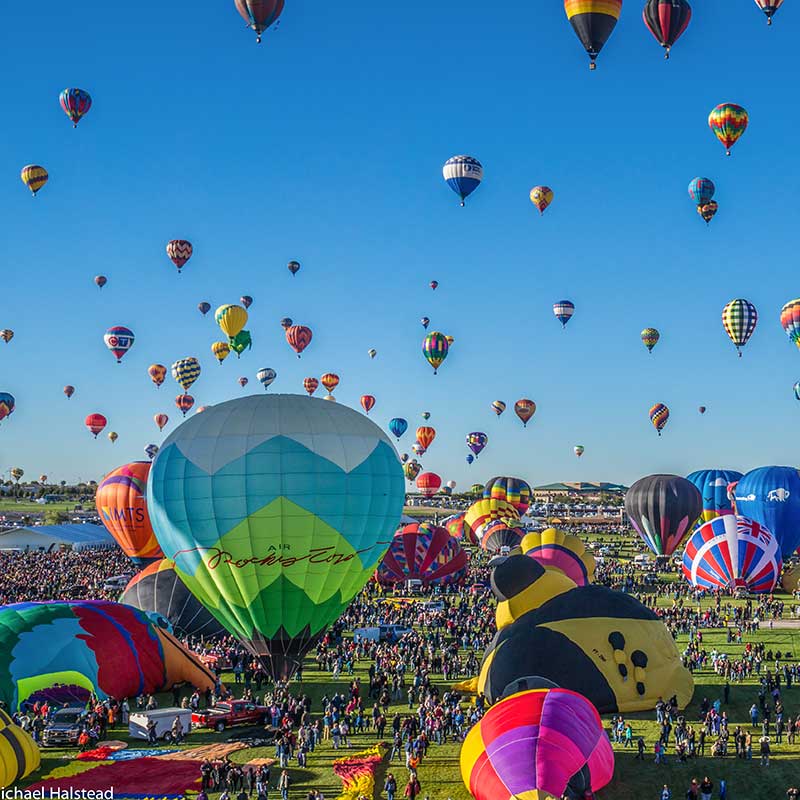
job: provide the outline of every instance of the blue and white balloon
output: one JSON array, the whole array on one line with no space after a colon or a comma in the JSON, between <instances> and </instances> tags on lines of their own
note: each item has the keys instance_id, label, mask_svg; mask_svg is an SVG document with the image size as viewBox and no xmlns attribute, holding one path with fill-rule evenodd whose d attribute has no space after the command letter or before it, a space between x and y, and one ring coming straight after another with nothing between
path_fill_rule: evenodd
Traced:
<instances>
[{"instance_id":1,"label":"blue and white balloon","mask_svg":"<svg viewBox=\"0 0 800 800\"><path fill-rule=\"evenodd\" d=\"M459 155L451 158L446 162L443 168L443 176L448 185L461 198L461 206L465 206L465 200L480 184L483 178L483 168L480 162L473 157L465 155Z\"/></svg>"}]
</instances>

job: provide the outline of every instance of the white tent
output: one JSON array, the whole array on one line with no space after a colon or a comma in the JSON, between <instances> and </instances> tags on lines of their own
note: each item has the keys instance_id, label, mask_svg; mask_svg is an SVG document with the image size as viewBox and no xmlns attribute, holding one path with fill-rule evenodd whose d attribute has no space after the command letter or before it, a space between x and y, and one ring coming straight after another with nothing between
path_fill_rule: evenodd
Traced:
<instances>
[{"instance_id":1,"label":"white tent","mask_svg":"<svg viewBox=\"0 0 800 800\"><path fill-rule=\"evenodd\" d=\"M117 546L113 538L103 526L92 524L65 524L50 526L36 526L20 527L0 532L0 550L48 550L67 545L76 551L89 547L112 547Z\"/></svg>"}]
</instances>

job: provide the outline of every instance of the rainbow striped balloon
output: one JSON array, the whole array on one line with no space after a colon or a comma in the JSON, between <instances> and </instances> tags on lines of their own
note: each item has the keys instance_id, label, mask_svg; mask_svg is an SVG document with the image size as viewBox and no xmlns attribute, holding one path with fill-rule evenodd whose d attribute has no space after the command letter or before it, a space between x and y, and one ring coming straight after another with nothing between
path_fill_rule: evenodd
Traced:
<instances>
[{"instance_id":1,"label":"rainbow striped balloon","mask_svg":"<svg viewBox=\"0 0 800 800\"><path fill-rule=\"evenodd\" d=\"M731 156L731 148L738 140L746 130L749 119L748 112L740 105L729 103L724 103L715 107L711 112L708 119L708 125L726 149L726 155Z\"/></svg>"}]
</instances>

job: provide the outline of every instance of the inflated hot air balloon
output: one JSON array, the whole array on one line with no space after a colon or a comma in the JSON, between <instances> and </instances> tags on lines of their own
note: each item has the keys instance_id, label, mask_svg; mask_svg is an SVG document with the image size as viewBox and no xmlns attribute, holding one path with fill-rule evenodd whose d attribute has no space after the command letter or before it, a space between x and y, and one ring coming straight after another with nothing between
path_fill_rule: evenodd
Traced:
<instances>
[{"instance_id":1,"label":"inflated hot air balloon","mask_svg":"<svg viewBox=\"0 0 800 800\"><path fill-rule=\"evenodd\" d=\"M270 27L277 22L284 8L284 0L235 0L235 4L238 11L247 24L247 26L257 34L257 43L261 43L263 33Z\"/></svg>"},{"instance_id":2,"label":"inflated hot air balloon","mask_svg":"<svg viewBox=\"0 0 800 800\"><path fill-rule=\"evenodd\" d=\"M95 499L96 507L104 525L120 546L125 554L139 563L164 556L153 532L148 513L146 485L151 466L150 462L137 461L122 466L109 473L98 487Z\"/></svg>"},{"instance_id":3,"label":"inflated hot air balloon","mask_svg":"<svg viewBox=\"0 0 800 800\"><path fill-rule=\"evenodd\" d=\"M374 396L370 395L362 395L359 402L367 415L375 405L376 400Z\"/></svg>"},{"instance_id":4,"label":"inflated hot air balloon","mask_svg":"<svg viewBox=\"0 0 800 800\"><path fill-rule=\"evenodd\" d=\"M241 388L244 388L249 383L249 379L246 376L242 376L238 378L238 382Z\"/></svg>"},{"instance_id":5,"label":"inflated hot air balloon","mask_svg":"<svg viewBox=\"0 0 800 800\"><path fill-rule=\"evenodd\" d=\"M399 440L406 431L408 427L408 424L406 420L402 418L392 418L388 424L389 431Z\"/></svg>"},{"instance_id":6,"label":"inflated hot air balloon","mask_svg":"<svg viewBox=\"0 0 800 800\"><path fill-rule=\"evenodd\" d=\"M107 436L113 445L116 442L119 437L117 433L113 431L110 431Z\"/></svg>"},{"instance_id":7,"label":"inflated hot air balloon","mask_svg":"<svg viewBox=\"0 0 800 800\"><path fill-rule=\"evenodd\" d=\"M229 338L233 338L241 331L242 331L248 320L248 312L241 306L233 304L228 304L219 307L215 313L215 320L224 334Z\"/></svg>"},{"instance_id":8,"label":"inflated hot air balloon","mask_svg":"<svg viewBox=\"0 0 800 800\"><path fill-rule=\"evenodd\" d=\"M371 359L374 359L377 355L377 350L373 348L368 349L368 354Z\"/></svg>"},{"instance_id":9,"label":"inflated hot air balloon","mask_svg":"<svg viewBox=\"0 0 800 800\"><path fill-rule=\"evenodd\" d=\"M625 509L634 528L652 551L657 555L669 556L677 549L700 516L703 509L703 500L699 491L691 481L676 475L654 474L636 481L626 494Z\"/></svg>"},{"instance_id":10,"label":"inflated hot air balloon","mask_svg":"<svg viewBox=\"0 0 800 800\"><path fill-rule=\"evenodd\" d=\"M584 453L585 451L585 447L581 445L578 445L573 448L574 452L575 455L580 458Z\"/></svg>"},{"instance_id":11,"label":"inflated hot air balloon","mask_svg":"<svg viewBox=\"0 0 800 800\"><path fill-rule=\"evenodd\" d=\"M175 401L176 407L181 411L183 416L185 417L187 413L192 407L195 401L191 395L187 394L176 396ZM204 407L198 410L198 412L204 409Z\"/></svg>"},{"instance_id":12,"label":"inflated hot air balloon","mask_svg":"<svg viewBox=\"0 0 800 800\"><path fill-rule=\"evenodd\" d=\"M77 88L67 88L62 91L59 98L61 107L73 123L74 128L77 128L78 123L85 114L90 110L92 103L92 99L88 92Z\"/></svg>"},{"instance_id":13,"label":"inflated hot air balloon","mask_svg":"<svg viewBox=\"0 0 800 800\"><path fill-rule=\"evenodd\" d=\"M452 346L454 342L454 337L446 334L445 338L447 341L449 347L453 347Z\"/></svg>"},{"instance_id":14,"label":"inflated hot air balloon","mask_svg":"<svg viewBox=\"0 0 800 800\"><path fill-rule=\"evenodd\" d=\"M430 319L427 317L422 317L421 319L421 323L426 330L427 330L428 326L430 323Z\"/></svg>"},{"instance_id":15,"label":"inflated hot air balloon","mask_svg":"<svg viewBox=\"0 0 800 800\"><path fill-rule=\"evenodd\" d=\"M166 414L162 413L154 414L154 421L160 431L168 424L169 418Z\"/></svg>"},{"instance_id":16,"label":"inflated hot air balloon","mask_svg":"<svg viewBox=\"0 0 800 800\"><path fill-rule=\"evenodd\" d=\"M590 69L594 70L596 66L595 60L615 27L621 12L622 0L564 0L566 14L576 34L590 57Z\"/></svg>"},{"instance_id":17,"label":"inflated hot air balloon","mask_svg":"<svg viewBox=\"0 0 800 800\"><path fill-rule=\"evenodd\" d=\"M10 470L10 474L15 481L19 483L20 479L24 476L24 470L19 467L15 467Z\"/></svg>"},{"instance_id":18,"label":"inflated hot air balloon","mask_svg":"<svg viewBox=\"0 0 800 800\"><path fill-rule=\"evenodd\" d=\"M561 322L563 327L566 327L566 325L573 315L575 310L574 304L568 300L563 300L553 304L553 312L558 321Z\"/></svg>"},{"instance_id":19,"label":"inflated hot air balloon","mask_svg":"<svg viewBox=\"0 0 800 800\"><path fill-rule=\"evenodd\" d=\"M408 580L421 580L424 586L455 584L463 580L467 572L468 558L459 541L444 528L428 523L415 523L404 526L396 532L389 548L379 566L376 575L379 582L383 584L404 583Z\"/></svg>"},{"instance_id":20,"label":"inflated hot air balloon","mask_svg":"<svg viewBox=\"0 0 800 800\"><path fill-rule=\"evenodd\" d=\"M158 387L162 385L165 379L167 372L166 366L159 364L153 364L148 369L148 373L153 383Z\"/></svg>"},{"instance_id":21,"label":"inflated hot air balloon","mask_svg":"<svg viewBox=\"0 0 800 800\"><path fill-rule=\"evenodd\" d=\"M63 387L63 392L68 399L72 397L75 391L75 387L70 385L67 385Z\"/></svg>"},{"instance_id":22,"label":"inflated hot air balloon","mask_svg":"<svg viewBox=\"0 0 800 800\"><path fill-rule=\"evenodd\" d=\"M410 482L414 481L422 470L422 466L415 460L404 463L403 470L405 478Z\"/></svg>"},{"instance_id":23,"label":"inflated hot air balloon","mask_svg":"<svg viewBox=\"0 0 800 800\"><path fill-rule=\"evenodd\" d=\"M173 562L167 559L162 559L151 564L133 577L126 587L120 598L119 602L133 607L152 615L166 619L170 624L175 635L182 638L193 636L209 639L226 634L225 628L190 592L175 571Z\"/></svg>"},{"instance_id":24,"label":"inflated hot air balloon","mask_svg":"<svg viewBox=\"0 0 800 800\"><path fill-rule=\"evenodd\" d=\"M91 413L85 419L85 425L90 432L97 438L98 434L104 429L107 423L106 417L98 413Z\"/></svg>"},{"instance_id":25,"label":"inflated hot air balloon","mask_svg":"<svg viewBox=\"0 0 800 800\"><path fill-rule=\"evenodd\" d=\"M706 408L705 406L700 406L699 405L698 410L701 415L705 414L707 409Z\"/></svg>"},{"instance_id":26,"label":"inflated hot air balloon","mask_svg":"<svg viewBox=\"0 0 800 800\"><path fill-rule=\"evenodd\" d=\"M246 330L242 330L233 337L229 337L228 343L231 349L237 354L237 359L245 351L243 350L252 348L252 338L250 332Z\"/></svg>"},{"instance_id":27,"label":"inflated hot air balloon","mask_svg":"<svg viewBox=\"0 0 800 800\"><path fill-rule=\"evenodd\" d=\"M406 463L408 461L409 457L407 453L403 453L400 458L402 463Z\"/></svg>"},{"instance_id":28,"label":"inflated hot air balloon","mask_svg":"<svg viewBox=\"0 0 800 800\"><path fill-rule=\"evenodd\" d=\"M245 295L240 298L240 303L245 309L249 309L253 302L253 297Z\"/></svg>"},{"instance_id":29,"label":"inflated hot air balloon","mask_svg":"<svg viewBox=\"0 0 800 800\"><path fill-rule=\"evenodd\" d=\"M325 389L330 393L334 391L340 382L340 379L338 375L331 373L326 373L321 376L320 381Z\"/></svg>"},{"instance_id":30,"label":"inflated hot air balloon","mask_svg":"<svg viewBox=\"0 0 800 800\"><path fill-rule=\"evenodd\" d=\"M230 353L231 349L227 342L218 341L211 344L211 349L212 353L217 359L220 366Z\"/></svg>"},{"instance_id":31,"label":"inflated hot air balloon","mask_svg":"<svg viewBox=\"0 0 800 800\"><path fill-rule=\"evenodd\" d=\"M685 0L646 0L643 12L644 23L665 51L665 59L669 58L671 48L688 27L692 12L689 3Z\"/></svg>"},{"instance_id":32,"label":"inflated hot air balloon","mask_svg":"<svg viewBox=\"0 0 800 800\"><path fill-rule=\"evenodd\" d=\"M429 498L438 493L441 487L442 483L440 476L432 472L426 472L419 475L416 481L417 488L422 495Z\"/></svg>"},{"instance_id":33,"label":"inflated hot air balloon","mask_svg":"<svg viewBox=\"0 0 800 800\"><path fill-rule=\"evenodd\" d=\"M732 147L746 130L749 119L747 111L741 106L730 103L724 103L715 107L711 112L708 119L708 125L726 149L726 155L730 156Z\"/></svg>"},{"instance_id":34,"label":"inflated hot air balloon","mask_svg":"<svg viewBox=\"0 0 800 800\"><path fill-rule=\"evenodd\" d=\"M477 458L488 443L488 436L482 432L472 432L467 434L466 441L468 447Z\"/></svg>"},{"instance_id":35,"label":"inflated hot air balloon","mask_svg":"<svg viewBox=\"0 0 800 800\"><path fill-rule=\"evenodd\" d=\"M29 189L34 197L48 180L49 176L45 168L38 165L26 165L21 171L21 180Z\"/></svg>"},{"instance_id":36,"label":"inflated hot air balloon","mask_svg":"<svg viewBox=\"0 0 800 800\"><path fill-rule=\"evenodd\" d=\"M524 529L511 520L505 519L498 519L488 523L482 527L480 545L483 550L490 555L505 553L519 546L525 535Z\"/></svg>"},{"instance_id":37,"label":"inflated hot air balloon","mask_svg":"<svg viewBox=\"0 0 800 800\"><path fill-rule=\"evenodd\" d=\"M423 411L421 415L424 420L429 420L432 414L428 411Z\"/></svg>"},{"instance_id":38,"label":"inflated hot air balloon","mask_svg":"<svg viewBox=\"0 0 800 800\"><path fill-rule=\"evenodd\" d=\"M514 797L529 800L547 800L551 798L588 798L611 781L614 771L614 754L599 715L592 703L579 693L558 688L548 681L542 681L542 687L510 694L488 710L467 735L460 751L461 776L474 800L496 800Z\"/></svg>"},{"instance_id":39,"label":"inflated hot air balloon","mask_svg":"<svg viewBox=\"0 0 800 800\"><path fill-rule=\"evenodd\" d=\"M185 394L201 374L201 367L198 358L190 357L177 360L171 367L172 376L183 389Z\"/></svg>"},{"instance_id":40,"label":"inflated hot air balloon","mask_svg":"<svg viewBox=\"0 0 800 800\"><path fill-rule=\"evenodd\" d=\"M510 503L520 515L524 515L530 506L532 498L532 491L530 485L522 479L513 477L492 477L485 485L483 491L483 497L487 499L501 500Z\"/></svg>"},{"instance_id":41,"label":"inflated hot air balloon","mask_svg":"<svg viewBox=\"0 0 800 800\"><path fill-rule=\"evenodd\" d=\"M772 18L782 4L784 0L755 0L757 6L763 11L767 18L767 24L772 26Z\"/></svg>"},{"instance_id":42,"label":"inflated hot air balloon","mask_svg":"<svg viewBox=\"0 0 800 800\"><path fill-rule=\"evenodd\" d=\"M732 482L737 482L743 477L741 472L733 470L711 469L692 472L687 478L700 492L702 499L702 512L698 522L698 526L703 523L722 515L735 513L728 492L728 487Z\"/></svg>"},{"instance_id":43,"label":"inflated hot air balloon","mask_svg":"<svg viewBox=\"0 0 800 800\"><path fill-rule=\"evenodd\" d=\"M697 212L708 225L718 211L718 203L712 200L707 203L697 206Z\"/></svg>"},{"instance_id":44,"label":"inflated hot air balloon","mask_svg":"<svg viewBox=\"0 0 800 800\"><path fill-rule=\"evenodd\" d=\"M650 421L657 431L659 436L661 436L661 432L667 423L670 415L669 408L665 405L661 403L657 403L649 409L649 415Z\"/></svg>"},{"instance_id":45,"label":"inflated hot air balloon","mask_svg":"<svg viewBox=\"0 0 800 800\"><path fill-rule=\"evenodd\" d=\"M135 335L131 330L123 326L115 326L108 329L104 335L104 341L107 347L117 359L117 363L120 363L122 358L131 348L135 340Z\"/></svg>"},{"instance_id":46,"label":"inflated hot air balloon","mask_svg":"<svg viewBox=\"0 0 800 800\"><path fill-rule=\"evenodd\" d=\"M206 315L211 308L211 304L205 301L203 301L198 304L198 309L202 315Z\"/></svg>"},{"instance_id":47,"label":"inflated hot air balloon","mask_svg":"<svg viewBox=\"0 0 800 800\"><path fill-rule=\"evenodd\" d=\"M319 385L319 381L315 378L311 377L304 378L303 385L305 390L309 396L313 395L317 389Z\"/></svg>"},{"instance_id":48,"label":"inflated hot air balloon","mask_svg":"<svg viewBox=\"0 0 800 800\"><path fill-rule=\"evenodd\" d=\"M313 333L311 329L305 326L299 325L292 325L286 329L286 339L288 343L297 354L299 359L301 354L310 343L313 337Z\"/></svg>"},{"instance_id":49,"label":"inflated hot air balloon","mask_svg":"<svg viewBox=\"0 0 800 800\"><path fill-rule=\"evenodd\" d=\"M288 328L292 326L293 322L290 318L283 318L280 323L285 332Z\"/></svg>"},{"instance_id":50,"label":"inflated hot air balloon","mask_svg":"<svg viewBox=\"0 0 800 800\"><path fill-rule=\"evenodd\" d=\"M472 156L460 155L450 158L443 167L443 176L448 185L460 198L461 206L464 207L466 198L479 186L483 178L483 168L480 162Z\"/></svg>"},{"instance_id":51,"label":"inflated hot air balloon","mask_svg":"<svg viewBox=\"0 0 800 800\"><path fill-rule=\"evenodd\" d=\"M429 285L432 290L436 290L438 288L439 282L435 280L432 280Z\"/></svg>"},{"instance_id":52,"label":"inflated hot air balloon","mask_svg":"<svg viewBox=\"0 0 800 800\"><path fill-rule=\"evenodd\" d=\"M472 531L473 530L464 524L465 511L442 520L442 524L451 536L468 544L473 546L479 544Z\"/></svg>"},{"instance_id":53,"label":"inflated hot air balloon","mask_svg":"<svg viewBox=\"0 0 800 800\"><path fill-rule=\"evenodd\" d=\"M152 460L158 452L159 448L156 444L149 444L143 449L148 458Z\"/></svg>"},{"instance_id":54,"label":"inflated hot air balloon","mask_svg":"<svg viewBox=\"0 0 800 800\"><path fill-rule=\"evenodd\" d=\"M715 185L710 179L701 177L696 177L690 183L688 187L688 193L695 205L699 207L710 202L715 194Z\"/></svg>"},{"instance_id":55,"label":"inflated hot air balloon","mask_svg":"<svg viewBox=\"0 0 800 800\"><path fill-rule=\"evenodd\" d=\"M660 339L660 335L657 329L653 328L645 328L640 334L642 342L645 345L649 352L651 352Z\"/></svg>"},{"instance_id":56,"label":"inflated hot air balloon","mask_svg":"<svg viewBox=\"0 0 800 800\"><path fill-rule=\"evenodd\" d=\"M331 622L338 618L372 575L387 548L402 512L404 487L399 459L387 436L364 415L342 405L290 395L258 394L214 405L200 415L194 415L167 438L153 464L148 486L148 507L160 545L189 591L261 662L274 679L288 679Z\"/></svg>"},{"instance_id":57,"label":"inflated hot air balloon","mask_svg":"<svg viewBox=\"0 0 800 800\"><path fill-rule=\"evenodd\" d=\"M536 531L526 534L521 543L521 550L524 555L535 560L547 570L554 570L566 576L578 586L589 585L593 580L596 566L594 556L587 550L583 541L578 537L553 528L548 528L542 531Z\"/></svg>"},{"instance_id":58,"label":"inflated hot air balloon","mask_svg":"<svg viewBox=\"0 0 800 800\"><path fill-rule=\"evenodd\" d=\"M277 374L275 370L271 368L263 368L258 371L256 376L259 381L264 387L265 391L267 390L269 386L273 383L277 376Z\"/></svg>"},{"instance_id":59,"label":"inflated hot air balloon","mask_svg":"<svg viewBox=\"0 0 800 800\"><path fill-rule=\"evenodd\" d=\"M0 392L0 421L1 421L12 414L15 408L15 400L14 396L6 392Z\"/></svg>"},{"instance_id":60,"label":"inflated hot air balloon","mask_svg":"<svg viewBox=\"0 0 800 800\"><path fill-rule=\"evenodd\" d=\"M747 343L756 327L758 316L755 306L747 300L739 298L731 301L724 306L722 313L722 320L725 330L741 357L741 348Z\"/></svg>"},{"instance_id":61,"label":"inflated hot air balloon","mask_svg":"<svg viewBox=\"0 0 800 800\"><path fill-rule=\"evenodd\" d=\"M6 344L9 343L14 336L14 331L9 329L0 330L0 336Z\"/></svg>"},{"instance_id":62,"label":"inflated hot air balloon","mask_svg":"<svg viewBox=\"0 0 800 800\"><path fill-rule=\"evenodd\" d=\"M499 417L506 410L506 406L505 402L498 400L492 402L491 407L495 414Z\"/></svg>"},{"instance_id":63,"label":"inflated hot air balloon","mask_svg":"<svg viewBox=\"0 0 800 800\"><path fill-rule=\"evenodd\" d=\"M190 241L184 240L172 240L166 244L166 251L168 256L175 266L180 274L183 267L191 257L193 253L193 247Z\"/></svg>"},{"instance_id":64,"label":"inflated hot air balloon","mask_svg":"<svg viewBox=\"0 0 800 800\"><path fill-rule=\"evenodd\" d=\"M422 446L419 442L414 442L411 447L412 451L416 455L421 456L425 454L426 448Z\"/></svg>"},{"instance_id":65,"label":"inflated hot air balloon","mask_svg":"<svg viewBox=\"0 0 800 800\"><path fill-rule=\"evenodd\" d=\"M552 202L554 195L553 190L546 186L535 186L530 192L530 199L541 215Z\"/></svg>"},{"instance_id":66,"label":"inflated hot air balloon","mask_svg":"<svg viewBox=\"0 0 800 800\"><path fill-rule=\"evenodd\" d=\"M501 499L481 498L472 504L466 512L464 519L464 526L472 531L476 540L480 542L483 533L483 529L486 524L500 519L507 520L508 526L516 526L519 522L519 514L511 503ZM483 484L475 484L470 488L473 494L482 494L484 490Z\"/></svg>"},{"instance_id":67,"label":"inflated hot air balloon","mask_svg":"<svg viewBox=\"0 0 800 800\"><path fill-rule=\"evenodd\" d=\"M782 566L782 559L777 540L768 529L747 517L728 514L703 523L688 541L683 555L682 570L685 578L693 585L711 590L728 589L753 593L772 592L779 582Z\"/></svg>"},{"instance_id":68,"label":"inflated hot air balloon","mask_svg":"<svg viewBox=\"0 0 800 800\"><path fill-rule=\"evenodd\" d=\"M417 428L416 433L416 442L420 444L424 450L427 450L435 439L436 433L435 429L429 426L422 426Z\"/></svg>"},{"instance_id":69,"label":"inflated hot air balloon","mask_svg":"<svg viewBox=\"0 0 800 800\"><path fill-rule=\"evenodd\" d=\"M466 462L469 466L470 465L474 462L475 458L475 456L471 453L466 456Z\"/></svg>"},{"instance_id":70,"label":"inflated hot air balloon","mask_svg":"<svg viewBox=\"0 0 800 800\"><path fill-rule=\"evenodd\" d=\"M452 491L455 490L456 486L457 486L457 482L453 480L449 480L446 484L447 488L448 488Z\"/></svg>"},{"instance_id":71,"label":"inflated hot air balloon","mask_svg":"<svg viewBox=\"0 0 800 800\"><path fill-rule=\"evenodd\" d=\"M448 355L449 347L448 338L437 330L426 335L423 341L422 348L423 355L434 370L434 374L437 374L438 369Z\"/></svg>"},{"instance_id":72,"label":"inflated hot air balloon","mask_svg":"<svg viewBox=\"0 0 800 800\"><path fill-rule=\"evenodd\" d=\"M783 306L780 316L780 321L783 328L790 340L800 349L800 298L788 302Z\"/></svg>"},{"instance_id":73,"label":"inflated hot air balloon","mask_svg":"<svg viewBox=\"0 0 800 800\"><path fill-rule=\"evenodd\" d=\"M101 289L106 285L107 281L106 276L101 275L97 275L94 279L94 283Z\"/></svg>"},{"instance_id":74,"label":"inflated hot air balloon","mask_svg":"<svg viewBox=\"0 0 800 800\"><path fill-rule=\"evenodd\" d=\"M523 423L525 428L527 424L534 415L536 411L536 406L535 402L529 399L520 399L515 404L514 409L517 416Z\"/></svg>"},{"instance_id":75,"label":"inflated hot air balloon","mask_svg":"<svg viewBox=\"0 0 800 800\"><path fill-rule=\"evenodd\" d=\"M287 267L293 276L297 274L301 267L300 262L293 260L288 263Z\"/></svg>"},{"instance_id":76,"label":"inflated hot air balloon","mask_svg":"<svg viewBox=\"0 0 800 800\"><path fill-rule=\"evenodd\" d=\"M17 786L18 782L39 768L41 761L41 754L38 746L30 734L12 720L6 712L0 709L0 789Z\"/></svg>"}]
</instances>

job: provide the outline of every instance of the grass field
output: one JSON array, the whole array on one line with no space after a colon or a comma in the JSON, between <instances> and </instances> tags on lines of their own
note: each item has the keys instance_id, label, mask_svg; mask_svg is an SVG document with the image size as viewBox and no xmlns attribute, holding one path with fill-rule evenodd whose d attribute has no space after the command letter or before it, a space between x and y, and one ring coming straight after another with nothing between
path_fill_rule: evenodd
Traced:
<instances>
[{"instance_id":1,"label":"grass field","mask_svg":"<svg viewBox=\"0 0 800 800\"><path fill-rule=\"evenodd\" d=\"M668 764L655 766L652 751L657 734L654 712L626 715L632 721L634 737L643 736L647 744L645 762L637 761L635 751L615 744L616 762L615 778L609 786L597 793L598 800L658 800L662 784L670 784L674 800L682 799L692 777L702 780L707 774L717 786L721 778L728 782L728 800L783 800L787 787L800 781L800 745L775 744L773 735L773 758L769 768L760 767L757 754L752 761L741 761L730 755L723 759L704 756L680 765L670 752ZM419 771L423 798L434 800L469 800L470 795L462 783L459 768L459 743L451 743L441 746L432 745ZM328 800L337 797L341 784L332 772L331 762L348 751L334 751L329 743L324 743L310 756L307 769L292 769L294 783L289 795L292 800L303 800L311 788L322 790ZM316 671L316 665L308 662L301 688L313 698L315 712L319 712L321 695L347 691L350 675L334 683L332 674ZM748 708L758 698L755 678L743 684L732 684L729 705L722 705L731 720L730 731L738 724L749 725ZM697 721L701 699L723 700L721 680L710 671L695 673L695 696L686 713L689 722ZM795 661L800 655L800 630L762 630L744 641L763 641L768 649L790 651ZM717 649L735 658L745 645L726 644L725 631L704 629L704 644L707 650ZM64 764L70 753L62 751L44 751L42 767L33 780ZM800 711L800 687L782 691L787 716L795 717ZM253 758L274 756L274 748L256 748L235 753L233 759L244 763ZM191 734L189 745L224 740L227 735L204 732ZM352 753L375 743L374 734L352 735ZM396 762L391 766L402 790L407 774L403 764ZM356 666L356 673L368 686L367 663ZM638 545L631 539L622 552L627 557L638 551ZM389 716L395 711L408 713L407 703L394 704ZM126 738L124 730L109 733L110 738ZM238 694L231 675L225 675L224 680ZM171 705L171 698L163 696L160 705ZM677 645L682 649L687 637L680 637ZM441 674L433 680L445 687ZM299 692L301 685L294 683L292 689ZM754 750L760 732L754 734ZM375 797L386 797L381 791ZM273 769L273 781L278 777Z\"/></svg>"},{"instance_id":2,"label":"grass field","mask_svg":"<svg viewBox=\"0 0 800 800\"><path fill-rule=\"evenodd\" d=\"M64 502L50 503L46 505L27 500L22 501L18 501L8 498L0 499L0 514L7 512L14 512L27 514L31 513L43 513L48 510L56 511L73 512L77 501L72 500ZM91 511L94 507L94 503L84 503L81 504L84 511Z\"/></svg>"}]
</instances>

